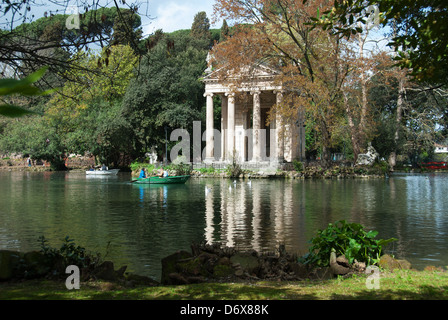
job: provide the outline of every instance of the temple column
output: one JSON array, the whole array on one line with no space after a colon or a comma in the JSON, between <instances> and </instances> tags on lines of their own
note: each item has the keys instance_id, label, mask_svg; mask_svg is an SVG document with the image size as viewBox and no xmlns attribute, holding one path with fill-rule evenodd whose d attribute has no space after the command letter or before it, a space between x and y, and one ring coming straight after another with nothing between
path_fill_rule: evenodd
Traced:
<instances>
[{"instance_id":1,"label":"temple column","mask_svg":"<svg viewBox=\"0 0 448 320\"><path fill-rule=\"evenodd\" d=\"M303 162L306 158L306 140L305 135L306 137L305 126L305 113L303 108L300 108L298 112L298 123L297 121L298 128L298 132L299 146L298 150L299 160Z\"/></svg>"},{"instance_id":2,"label":"temple column","mask_svg":"<svg viewBox=\"0 0 448 320\"><path fill-rule=\"evenodd\" d=\"M203 95L207 98L206 107L206 157L205 161L208 162L213 162L214 158L214 125L213 102L213 93L207 93Z\"/></svg>"},{"instance_id":3,"label":"temple column","mask_svg":"<svg viewBox=\"0 0 448 320\"><path fill-rule=\"evenodd\" d=\"M227 111L227 151L226 149L227 154L225 155L226 159L231 160L232 160L234 156L235 144L235 94L231 93L227 93L228 98Z\"/></svg>"},{"instance_id":4,"label":"temple column","mask_svg":"<svg viewBox=\"0 0 448 320\"><path fill-rule=\"evenodd\" d=\"M260 133L261 127L261 112L260 93L259 91L250 92L253 96L253 157L252 161L257 162L261 161L261 131Z\"/></svg>"},{"instance_id":5,"label":"temple column","mask_svg":"<svg viewBox=\"0 0 448 320\"><path fill-rule=\"evenodd\" d=\"M226 160L227 158L227 138L226 134L227 130L227 123L228 119L227 114L227 108L228 100L227 96L223 95L222 98L221 108L222 112L221 117L221 156L220 161L222 162Z\"/></svg>"},{"instance_id":6,"label":"temple column","mask_svg":"<svg viewBox=\"0 0 448 320\"><path fill-rule=\"evenodd\" d=\"M280 113L277 107L276 114L276 123L277 145L277 159L279 163L284 162L284 130L281 112ZM277 106L280 106L283 100L283 95L281 91L277 91L276 94L276 102Z\"/></svg>"}]
</instances>

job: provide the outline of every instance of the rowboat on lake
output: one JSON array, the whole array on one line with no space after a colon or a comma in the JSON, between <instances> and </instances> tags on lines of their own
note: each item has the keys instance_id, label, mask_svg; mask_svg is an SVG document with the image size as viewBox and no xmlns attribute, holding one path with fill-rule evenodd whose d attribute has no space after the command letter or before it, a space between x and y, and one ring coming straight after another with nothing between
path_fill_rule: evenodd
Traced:
<instances>
[{"instance_id":1,"label":"rowboat on lake","mask_svg":"<svg viewBox=\"0 0 448 320\"><path fill-rule=\"evenodd\" d=\"M131 181L132 183L143 184L183 184L187 182L191 176L187 175L185 176L174 176L160 177L156 176L145 178L138 178L135 180Z\"/></svg>"},{"instance_id":2,"label":"rowboat on lake","mask_svg":"<svg viewBox=\"0 0 448 320\"><path fill-rule=\"evenodd\" d=\"M112 169L110 170L90 170L86 171L86 175L102 175L100 176L107 175L105 176L113 175L117 175L120 169Z\"/></svg>"}]
</instances>

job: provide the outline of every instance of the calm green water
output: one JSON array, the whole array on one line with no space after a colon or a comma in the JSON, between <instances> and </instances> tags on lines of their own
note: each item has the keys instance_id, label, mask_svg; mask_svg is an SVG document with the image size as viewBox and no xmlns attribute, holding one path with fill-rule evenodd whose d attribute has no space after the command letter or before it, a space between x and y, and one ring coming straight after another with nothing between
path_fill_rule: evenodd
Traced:
<instances>
[{"instance_id":1,"label":"calm green water","mask_svg":"<svg viewBox=\"0 0 448 320\"><path fill-rule=\"evenodd\" d=\"M0 249L27 250L39 250L38 236L44 235L53 247L59 247L67 234L79 244L92 252L98 252L115 262L117 269L126 264L129 271L160 279L161 258L180 250L190 250L191 243L204 241L222 244L241 249L274 250L278 243L284 243L288 251L302 254L307 251L307 241L312 238L317 230L325 228L328 223L343 219L363 224L367 230L379 230L378 238L398 238L392 249L397 256L408 259L418 269L427 265L448 266L448 174L399 175L383 180L252 180L251 186L241 179L234 187L233 181L225 179L192 179L183 186L141 186L130 183L130 174L121 173L116 177L87 177L82 173L54 173L0 172ZM207 195L205 186L212 189Z\"/></svg>"}]
</instances>

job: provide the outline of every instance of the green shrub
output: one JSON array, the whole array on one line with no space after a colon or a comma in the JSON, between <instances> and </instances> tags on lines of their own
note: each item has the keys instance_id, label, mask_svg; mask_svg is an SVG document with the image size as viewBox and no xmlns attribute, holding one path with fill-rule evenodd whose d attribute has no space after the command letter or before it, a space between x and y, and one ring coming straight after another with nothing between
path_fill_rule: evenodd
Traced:
<instances>
[{"instance_id":1,"label":"green shrub","mask_svg":"<svg viewBox=\"0 0 448 320\"><path fill-rule=\"evenodd\" d=\"M232 178L239 177L243 172L242 168L237 159L237 153L235 149L233 152L233 156L231 157L232 161L233 162L226 167L226 172L227 176Z\"/></svg>"},{"instance_id":2,"label":"green shrub","mask_svg":"<svg viewBox=\"0 0 448 320\"><path fill-rule=\"evenodd\" d=\"M226 173L228 177L235 178L240 176L243 172L241 165L234 161L231 164L226 167Z\"/></svg>"},{"instance_id":3,"label":"green shrub","mask_svg":"<svg viewBox=\"0 0 448 320\"><path fill-rule=\"evenodd\" d=\"M376 174L386 174L390 171L389 164L385 161L381 160L383 161L376 162L373 166L371 170L371 173Z\"/></svg>"},{"instance_id":4,"label":"green shrub","mask_svg":"<svg viewBox=\"0 0 448 320\"><path fill-rule=\"evenodd\" d=\"M353 223L348 223L344 220L338 221L333 224L330 223L326 229L318 231L316 237L312 238L311 242L311 246L308 254L301 258L302 263L323 267L328 266L331 252L334 248L337 256L344 254L351 264L355 259L360 262L364 262L368 265L375 264L381 255L383 247L396 239L392 238L387 240L374 240L378 233L377 231L372 231L366 232L361 224Z\"/></svg>"},{"instance_id":5,"label":"green shrub","mask_svg":"<svg viewBox=\"0 0 448 320\"><path fill-rule=\"evenodd\" d=\"M68 235L63 239L63 243L59 249L54 248L48 245L48 241L43 235L38 239L41 244L41 251L44 256L46 265L49 273L56 275L65 274L65 268L70 265L75 265L82 269L91 269L100 263L100 255L98 254L95 256L87 253L85 248L76 245L73 239L70 239Z\"/></svg>"},{"instance_id":6,"label":"green shrub","mask_svg":"<svg viewBox=\"0 0 448 320\"><path fill-rule=\"evenodd\" d=\"M199 168L198 171L203 174L212 174L216 172L216 169L213 167L208 167L204 168Z\"/></svg>"},{"instance_id":7,"label":"green shrub","mask_svg":"<svg viewBox=\"0 0 448 320\"><path fill-rule=\"evenodd\" d=\"M302 162L298 161L299 160L294 160L293 162L293 166L295 170L295 171L300 172L304 171L303 170L303 166L304 167Z\"/></svg>"},{"instance_id":8,"label":"green shrub","mask_svg":"<svg viewBox=\"0 0 448 320\"><path fill-rule=\"evenodd\" d=\"M171 164L169 169L170 171L174 171L176 176L190 175L192 170L192 166L190 164L180 163L178 164Z\"/></svg>"},{"instance_id":9,"label":"green shrub","mask_svg":"<svg viewBox=\"0 0 448 320\"><path fill-rule=\"evenodd\" d=\"M133 162L132 164L131 162L130 168L132 172L138 171L142 169L143 168L147 170L148 172L152 172L153 171L155 167L153 164L137 162Z\"/></svg>"}]
</instances>

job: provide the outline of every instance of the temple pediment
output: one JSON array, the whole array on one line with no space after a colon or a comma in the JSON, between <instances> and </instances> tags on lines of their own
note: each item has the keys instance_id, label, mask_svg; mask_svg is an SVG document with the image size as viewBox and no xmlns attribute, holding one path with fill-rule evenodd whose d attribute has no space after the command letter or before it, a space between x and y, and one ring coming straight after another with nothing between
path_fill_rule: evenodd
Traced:
<instances>
[{"instance_id":1,"label":"temple pediment","mask_svg":"<svg viewBox=\"0 0 448 320\"><path fill-rule=\"evenodd\" d=\"M206 71L207 75L203 78L206 88L206 93L222 93L229 92L232 88L236 88L237 91L248 91L259 90L264 91L281 90L281 86L277 85L276 82L279 72L271 68L264 65L259 64L238 69L238 71L234 70L227 70L219 69L215 71Z\"/></svg>"},{"instance_id":2,"label":"temple pediment","mask_svg":"<svg viewBox=\"0 0 448 320\"><path fill-rule=\"evenodd\" d=\"M205 71L207 75L203 78L205 82L210 81L223 81L241 78L255 78L253 79L262 78L267 78L269 77L274 78L279 75L279 72L267 66L260 64L249 66L235 70L224 70L223 68L213 71L209 69Z\"/></svg>"}]
</instances>

